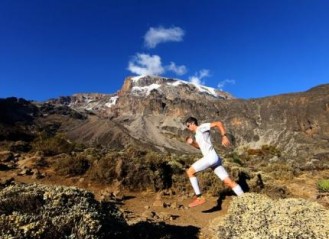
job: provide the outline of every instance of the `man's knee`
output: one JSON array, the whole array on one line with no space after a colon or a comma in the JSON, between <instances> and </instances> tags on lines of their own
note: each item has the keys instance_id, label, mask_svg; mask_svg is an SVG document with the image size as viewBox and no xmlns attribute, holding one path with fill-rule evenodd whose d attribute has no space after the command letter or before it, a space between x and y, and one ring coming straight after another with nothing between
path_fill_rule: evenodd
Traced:
<instances>
[{"instance_id":1,"label":"man's knee","mask_svg":"<svg viewBox=\"0 0 329 239\"><path fill-rule=\"evenodd\" d=\"M231 188L235 187L237 185L236 182L235 182L228 177L223 180L225 185Z\"/></svg>"},{"instance_id":2,"label":"man's knee","mask_svg":"<svg viewBox=\"0 0 329 239\"><path fill-rule=\"evenodd\" d=\"M188 176L189 177L193 177L196 172L195 171L192 166L191 168L190 166L190 168L186 170L186 172Z\"/></svg>"}]
</instances>

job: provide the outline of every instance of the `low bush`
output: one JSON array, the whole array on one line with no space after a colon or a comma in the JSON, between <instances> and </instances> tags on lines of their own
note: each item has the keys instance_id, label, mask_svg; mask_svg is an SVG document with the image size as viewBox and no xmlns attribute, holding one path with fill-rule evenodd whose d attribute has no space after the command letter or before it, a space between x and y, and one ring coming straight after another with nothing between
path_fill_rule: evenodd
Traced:
<instances>
[{"instance_id":1,"label":"low bush","mask_svg":"<svg viewBox=\"0 0 329 239\"><path fill-rule=\"evenodd\" d=\"M321 179L323 180L319 180L317 183L317 187L320 192L329 192L329 179Z\"/></svg>"},{"instance_id":2,"label":"low bush","mask_svg":"<svg viewBox=\"0 0 329 239\"><path fill-rule=\"evenodd\" d=\"M124 176L122 170L122 162L129 159L125 159L123 155L122 155L118 152L111 152L102 157L95 159L92 164L87 174L90 179L96 182L101 183L108 184L113 182L116 180L120 180ZM93 152L94 156L97 153Z\"/></svg>"},{"instance_id":3,"label":"low bush","mask_svg":"<svg viewBox=\"0 0 329 239\"><path fill-rule=\"evenodd\" d=\"M121 182L121 185L131 190L145 190L147 187L156 191L172 187L172 169L166 160L166 156L164 154L152 152L140 152L130 149L122 152L112 152L94 162L88 173L88 177L93 180L102 183L111 183L115 181Z\"/></svg>"},{"instance_id":4,"label":"low bush","mask_svg":"<svg viewBox=\"0 0 329 239\"><path fill-rule=\"evenodd\" d=\"M142 151L131 148L121 151L110 151L103 153L94 148L92 149L87 149L82 153L75 155L64 154L60 157L57 157L53 165L58 174L68 176L73 176L84 175L86 179L91 180L97 183L106 184L113 184L118 182L124 188L131 190L143 190L150 189L154 191L159 191L171 188L183 191L190 190L190 183L186 174L186 169L193 164L196 159L195 155L179 155L150 151ZM223 183L219 180L211 170L199 174L200 183L204 190L212 194L216 195L224 189Z\"/></svg>"},{"instance_id":5,"label":"low bush","mask_svg":"<svg viewBox=\"0 0 329 239\"><path fill-rule=\"evenodd\" d=\"M298 199L294 198L274 200L264 195L260 194L247 193L242 197L234 197L226 215L216 222L218 226L218 231L217 238L225 239L238 238L297 238L304 239L308 238L325 239L329 239L329 226L328 221L329 215L329 211L317 203L308 201L303 199Z\"/></svg>"},{"instance_id":6,"label":"low bush","mask_svg":"<svg viewBox=\"0 0 329 239\"><path fill-rule=\"evenodd\" d=\"M296 170L290 165L286 163L282 162L278 163L272 163L267 165L263 170L268 173L276 179L292 179L295 175Z\"/></svg>"},{"instance_id":7,"label":"low bush","mask_svg":"<svg viewBox=\"0 0 329 239\"><path fill-rule=\"evenodd\" d=\"M229 154L224 158L226 158L230 159L233 163L240 165L238 166L242 166L244 165L244 161L248 160L244 155L240 155L236 152L233 152Z\"/></svg>"},{"instance_id":8,"label":"low bush","mask_svg":"<svg viewBox=\"0 0 329 239\"><path fill-rule=\"evenodd\" d=\"M52 156L64 153L68 154L74 151L75 152L81 152L85 150L86 149L85 145L79 143L75 143L68 140L64 134L55 134L44 131L43 132L39 132L38 136L35 138L31 145L33 150L35 151L39 151L43 152L44 156Z\"/></svg>"},{"instance_id":9,"label":"low bush","mask_svg":"<svg viewBox=\"0 0 329 239\"><path fill-rule=\"evenodd\" d=\"M41 151L43 152L45 156L50 156L57 155L63 153L69 153L73 151L75 147L75 144L74 144L69 141L62 135L49 136L45 133L40 133L33 143L33 149L36 151Z\"/></svg>"},{"instance_id":10,"label":"low bush","mask_svg":"<svg viewBox=\"0 0 329 239\"><path fill-rule=\"evenodd\" d=\"M33 238L37 239L48 238L56 238L60 239L69 238L84 238L97 239L116 238L120 239L127 238L131 238L127 233L128 228L122 214L114 204L101 204L94 199L94 195L89 192L72 187L48 186L36 185L38 184L26 185L22 184L7 187L0 191L0 232L1 238Z\"/></svg>"},{"instance_id":11,"label":"low bush","mask_svg":"<svg viewBox=\"0 0 329 239\"><path fill-rule=\"evenodd\" d=\"M281 155L281 151L279 149L272 145L262 145L261 148L257 149L251 149L253 148L247 149L246 150L247 154L251 156L276 156L280 157Z\"/></svg>"},{"instance_id":12,"label":"low bush","mask_svg":"<svg viewBox=\"0 0 329 239\"><path fill-rule=\"evenodd\" d=\"M68 176L76 176L83 175L89 169L90 165L89 161L83 156L79 155L77 156L69 156L58 159L57 160L54 165L54 167L58 174Z\"/></svg>"}]
</instances>

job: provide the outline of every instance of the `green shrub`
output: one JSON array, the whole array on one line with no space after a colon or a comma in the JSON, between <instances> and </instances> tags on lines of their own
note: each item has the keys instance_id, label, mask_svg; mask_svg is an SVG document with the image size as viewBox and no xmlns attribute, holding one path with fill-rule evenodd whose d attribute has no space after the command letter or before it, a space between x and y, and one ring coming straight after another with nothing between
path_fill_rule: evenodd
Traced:
<instances>
[{"instance_id":1,"label":"green shrub","mask_svg":"<svg viewBox=\"0 0 329 239\"><path fill-rule=\"evenodd\" d=\"M68 153L72 152L76 145L67 140L64 136L60 134L53 136L49 136L45 133L40 133L33 143L33 146L34 150L43 152L45 156L49 156L56 155L63 153Z\"/></svg>"},{"instance_id":2,"label":"green shrub","mask_svg":"<svg viewBox=\"0 0 329 239\"><path fill-rule=\"evenodd\" d=\"M167 154L151 151L141 151L131 148L129 148L120 152L110 152L97 160L94 161L87 174L88 178L99 183L104 183L108 184L116 181L120 182L121 186L131 190L141 190L150 189L157 191L170 188L174 181L174 176L186 178L184 166L180 160Z\"/></svg>"},{"instance_id":3,"label":"green shrub","mask_svg":"<svg viewBox=\"0 0 329 239\"><path fill-rule=\"evenodd\" d=\"M88 176L90 179L99 183L107 184L112 182L115 180L120 180L124 173L122 171L122 163L124 159L119 153L114 152L110 153L109 153L104 156L99 158L93 162L92 166L88 171Z\"/></svg>"},{"instance_id":4,"label":"green shrub","mask_svg":"<svg viewBox=\"0 0 329 239\"><path fill-rule=\"evenodd\" d=\"M244 165L242 161L241 157L238 153L234 152L230 154L229 153L228 157L232 158L232 162L233 162L241 166L242 166Z\"/></svg>"},{"instance_id":5,"label":"green shrub","mask_svg":"<svg viewBox=\"0 0 329 239\"><path fill-rule=\"evenodd\" d=\"M72 142L71 141L67 139L65 135L60 133L55 135L50 133L46 131L43 131L38 133L31 145L33 150L36 151L42 151L45 157L46 156L52 156L64 153L70 154L73 151L78 152L82 152L87 148L84 144Z\"/></svg>"},{"instance_id":6,"label":"green shrub","mask_svg":"<svg viewBox=\"0 0 329 239\"><path fill-rule=\"evenodd\" d=\"M323 180L319 180L317 183L317 187L320 192L329 192L329 179L321 179Z\"/></svg>"},{"instance_id":7,"label":"green shrub","mask_svg":"<svg viewBox=\"0 0 329 239\"><path fill-rule=\"evenodd\" d=\"M54 166L55 170L61 175L74 176L82 175L89 169L90 165L89 161L85 158L82 156L69 156L57 160Z\"/></svg>"}]
</instances>

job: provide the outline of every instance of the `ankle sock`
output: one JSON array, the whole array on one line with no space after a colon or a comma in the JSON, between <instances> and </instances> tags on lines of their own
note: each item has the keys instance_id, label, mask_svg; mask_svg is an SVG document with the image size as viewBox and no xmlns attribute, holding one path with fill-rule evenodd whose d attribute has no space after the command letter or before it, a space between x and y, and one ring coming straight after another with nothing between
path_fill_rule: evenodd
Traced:
<instances>
[{"instance_id":1,"label":"ankle sock","mask_svg":"<svg viewBox=\"0 0 329 239\"><path fill-rule=\"evenodd\" d=\"M189 179L193 188L193 189L195 193L195 195L201 195L200 189L198 183L198 181L196 177L190 177Z\"/></svg>"},{"instance_id":2,"label":"ankle sock","mask_svg":"<svg viewBox=\"0 0 329 239\"><path fill-rule=\"evenodd\" d=\"M236 185L236 186L232 188L232 189L237 196L241 196L243 193L244 195L244 193L241 187L239 186L241 185Z\"/></svg>"}]
</instances>

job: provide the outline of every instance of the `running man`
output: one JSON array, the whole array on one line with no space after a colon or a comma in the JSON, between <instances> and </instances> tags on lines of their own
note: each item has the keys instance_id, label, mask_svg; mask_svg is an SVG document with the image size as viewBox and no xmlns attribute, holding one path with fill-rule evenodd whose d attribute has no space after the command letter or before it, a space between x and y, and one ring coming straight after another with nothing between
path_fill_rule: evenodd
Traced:
<instances>
[{"instance_id":1,"label":"running man","mask_svg":"<svg viewBox=\"0 0 329 239\"><path fill-rule=\"evenodd\" d=\"M190 116L186 121L186 126L188 130L195 133L195 140L191 137L186 137L186 142L196 148L200 149L202 153L203 157L194 163L187 171L188 176L196 196L195 200L189 204L189 207L194 207L202 204L206 202L205 198L202 195L199 187L198 180L195 174L208 168L212 168L214 172L224 183L226 185L232 189L236 195L240 196L244 193L241 187L229 177L228 173L225 169L221 164L221 158L217 154L212 144L210 134L210 128L217 128L222 136L222 145L226 147L230 146L230 142L227 136L226 131L222 122L218 121L210 123L204 123L199 126L196 118Z\"/></svg>"}]
</instances>

